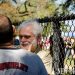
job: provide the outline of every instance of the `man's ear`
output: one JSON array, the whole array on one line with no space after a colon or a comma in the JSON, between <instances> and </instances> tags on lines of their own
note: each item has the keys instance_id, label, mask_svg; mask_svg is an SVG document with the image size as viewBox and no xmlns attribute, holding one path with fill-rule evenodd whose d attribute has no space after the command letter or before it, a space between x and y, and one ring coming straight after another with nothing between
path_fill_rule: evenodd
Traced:
<instances>
[{"instance_id":1,"label":"man's ear","mask_svg":"<svg viewBox=\"0 0 75 75\"><path fill-rule=\"evenodd\" d=\"M13 29L14 36L16 33L16 29L14 25L12 25Z\"/></svg>"}]
</instances>

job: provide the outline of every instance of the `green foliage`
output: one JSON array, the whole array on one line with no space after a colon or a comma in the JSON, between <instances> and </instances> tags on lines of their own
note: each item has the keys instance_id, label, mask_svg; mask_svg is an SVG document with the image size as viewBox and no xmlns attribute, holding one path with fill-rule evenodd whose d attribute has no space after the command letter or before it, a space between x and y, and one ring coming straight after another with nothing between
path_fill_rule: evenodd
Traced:
<instances>
[{"instance_id":1,"label":"green foliage","mask_svg":"<svg viewBox=\"0 0 75 75\"><path fill-rule=\"evenodd\" d=\"M39 1L41 0L30 0L27 2L27 6L26 4L28 12L31 12L31 14L35 14L31 17L39 18L43 18L43 17L52 15L55 11L56 7L54 4L54 3L51 2L50 4L47 0L42 1L44 0Z\"/></svg>"},{"instance_id":2,"label":"green foliage","mask_svg":"<svg viewBox=\"0 0 75 75\"><path fill-rule=\"evenodd\" d=\"M64 75L72 75L69 71L68 72L63 74Z\"/></svg>"},{"instance_id":3,"label":"green foliage","mask_svg":"<svg viewBox=\"0 0 75 75\"><path fill-rule=\"evenodd\" d=\"M48 24L44 24L44 28L43 26L44 30L43 28L43 34L42 32L43 36L48 36L50 33L50 35L54 32L52 30L52 26L49 22Z\"/></svg>"},{"instance_id":4,"label":"green foliage","mask_svg":"<svg viewBox=\"0 0 75 75\"><path fill-rule=\"evenodd\" d=\"M5 12L6 11L7 12L7 14L4 13L2 13L9 16L10 15L10 16L13 16L11 18L13 20L13 22L19 22L20 21L26 20L31 18L32 19L32 18L43 18L43 17L52 16L55 13L56 5L53 2L49 0L27 0L25 3L19 6L16 8L12 4L10 4L10 0L5 0L6 1L0 4L1 10L5 10L3 12ZM5 7L2 7L2 4L4 4L5 2L6 6ZM9 6L7 6L8 3L11 5L10 8L9 8ZM11 11L11 9L13 8L14 11ZM7 9L9 9L9 10L6 10L6 7L7 7ZM10 11L12 14L9 14ZM17 11L14 13L15 10ZM13 20L14 18L15 20ZM19 5L17 4L17 5ZM12 7L11 6L12 6Z\"/></svg>"}]
</instances>

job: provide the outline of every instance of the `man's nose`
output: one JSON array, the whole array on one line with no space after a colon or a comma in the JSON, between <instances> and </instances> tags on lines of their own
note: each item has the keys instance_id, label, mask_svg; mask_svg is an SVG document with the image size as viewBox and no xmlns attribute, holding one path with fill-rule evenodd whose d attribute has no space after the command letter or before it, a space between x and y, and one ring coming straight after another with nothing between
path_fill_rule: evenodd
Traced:
<instances>
[{"instance_id":1,"label":"man's nose","mask_svg":"<svg viewBox=\"0 0 75 75\"><path fill-rule=\"evenodd\" d=\"M22 37L21 36L21 41L23 41L28 40L26 38Z\"/></svg>"}]
</instances>

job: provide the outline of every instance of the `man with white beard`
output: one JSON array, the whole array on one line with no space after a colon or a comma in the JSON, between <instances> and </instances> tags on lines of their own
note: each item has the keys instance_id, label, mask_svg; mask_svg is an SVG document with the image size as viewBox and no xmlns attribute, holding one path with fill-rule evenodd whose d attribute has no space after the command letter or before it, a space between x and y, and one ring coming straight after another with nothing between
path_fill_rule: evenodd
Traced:
<instances>
[{"instance_id":1,"label":"man with white beard","mask_svg":"<svg viewBox=\"0 0 75 75\"><path fill-rule=\"evenodd\" d=\"M28 20L30 21L25 21L22 23L20 25L18 29L19 33L20 43L21 47L27 49L28 51L35 52L35 53L39 51L35 49L38 48L39 48L41 39L41 34L43 29L41 25L39 25L39 23L35 20Z\"/></svg>"},{"instance_id":2,"label":"man with white beard","mask_svg":"<svg viewBox=\"0 0 75 75\"><path fill-rule=\"evenodd\" d=\"M40 47L42 46L41 42L42 43L41 41L42 37L42 33L43 29L39 22L36 20L28 20L30 21L25 21L21 23L18 29L19 33L20 44L21 48L25 49L32 52L37 54L42 60L45 66L48 73L48 75L55 75L53 74L52 73L52 61L51 57L50 52L49 50L42 50Z\"/></svg>"}]
</instances>

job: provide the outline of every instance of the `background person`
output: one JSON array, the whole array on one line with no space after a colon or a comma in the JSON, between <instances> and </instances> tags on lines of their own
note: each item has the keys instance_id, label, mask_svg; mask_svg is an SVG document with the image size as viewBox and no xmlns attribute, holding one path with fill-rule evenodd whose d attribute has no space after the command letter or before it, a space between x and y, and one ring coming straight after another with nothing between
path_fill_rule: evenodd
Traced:
<instances>
[{"instance_id":1,"label":"background person","mask_svg":"<svg viewBox=\"0 0 75 75\"><path fill-rule=\"evenodd\" d=\"M5 16L1 15L0 16L0 75L47 75L47 72L44 66L44 65L41 60L37 55L27 51L27 50L16 48L14 47L13 42L13 35L14 33L12 24L9 18Z\"/></svg>"}]
</instances>

